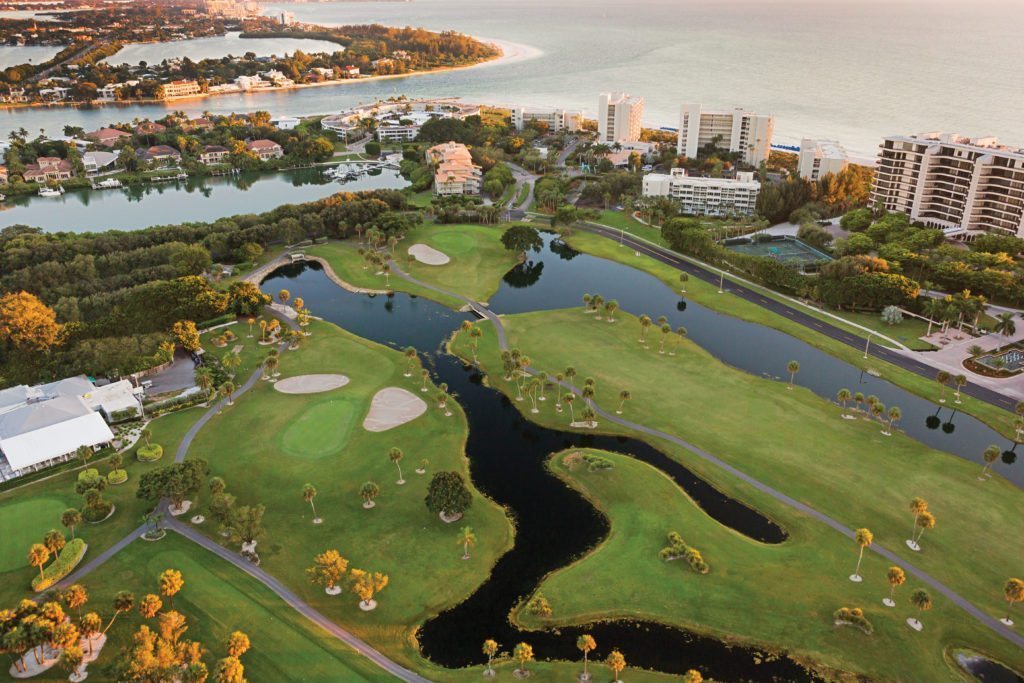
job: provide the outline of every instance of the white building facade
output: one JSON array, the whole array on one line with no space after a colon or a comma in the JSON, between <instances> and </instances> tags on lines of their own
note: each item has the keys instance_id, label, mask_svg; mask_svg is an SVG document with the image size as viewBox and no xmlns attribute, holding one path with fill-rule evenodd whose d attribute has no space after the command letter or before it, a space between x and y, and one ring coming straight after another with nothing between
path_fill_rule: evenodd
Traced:
<instances>
[{"instance_id":1,"label":"white building facade","mask_svg":"<svg viewBox=\"0 0 1024 683\"><path fill-rule=\"evenodd\" d=\"M930 227L941 229L949 236L964 237L990 232L1024 237L1024 150L1001 145L996 138L968 138L953 134L934 132L915 135L886 137L881 146L870 201L881 204L887 211L900 212Z\"/></svg>"},{"instance_id":2,"label":"white building facade","mask_svg":"<svg viewBox=\"0 0 1024 683\"><path fill-rule=\"evenodd\" d=\"M608 144L640 141L644 108L644 98L618 92L600 93L598 107L598 143Z\"/></svg>"},{"instance_id":3,"label":"white building facade","mask_svg":"<svg viewBox=\"0 0 1024 683\"><path fill-rule=\"evenodd\" d=\"M740 108L713 110L704 110L701 104L683 104L681 110L677 146L678 154L692 158L696 157L700 149L712 143L716 148L731 152L740 152L745 163L755 167L768 159L775 119L770 115L764 115Z\"/></svg>"},{"instance_id":4,"label":"white building facade","mask_svg":"<svg viewBox=\"0 0 1024 683\"><path fill-rule=\"evenodd\" d=\"M648 174L643 177L642 196L647 197L669 197L679 203L681 212L690 215L721 216L749 216L754 214L760 189L760 184L751 172L738 172L735 179L713 178L687 176L685 169L675 168L668 174Z\"/></svg>"},{"instance_id":5,"label":"white building facade","mask_svg":"<svg viewBox=\"0 0 1024 683\"><path fill-rule=\"evenodd\" d=\"M807 139L801 141L798 166L799 176L804 179L815 181L829 174L837 175L848 168L850 162L847 151L841 144L835 141Z\"/></svg>"},{"instance_id":6,"label":"white building facade","mask_svg":"<svg viewBox=\"0 0 1024 683\"><path fill-rule=\"evenodd\" d=\"M575 132L581 129L583 116L581 111L568 111L564 109L530 109L523 107L513 107L511 111L511 123L516 130L522 131L528 122L535 121L546 123L550 132L559 132L564 131Z\"/></svg>"}]
</instances>

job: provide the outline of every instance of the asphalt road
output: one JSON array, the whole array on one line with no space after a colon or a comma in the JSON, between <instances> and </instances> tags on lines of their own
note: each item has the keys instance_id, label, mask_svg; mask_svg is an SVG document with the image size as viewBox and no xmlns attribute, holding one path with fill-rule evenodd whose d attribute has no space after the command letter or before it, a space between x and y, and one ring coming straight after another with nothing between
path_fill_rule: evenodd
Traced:
<instances>
[{"instance_id":1,"label":"asphalt road","mask_svg":"<svg viewBox=\"0 0 1024 683\"><path fill-rule=\"evenodd\" d=\"M841 342L859 351L863 351L866 339L812 316L801 310L766 296L744 285L726 279L725 288L729 293L789 319L830 338ZM716 285L720 282L720 274L685 259L670 250L637 239L628 234L620 235L620 230L592 224L578 224L575 228L619 241L635 251L642 253L691 276ZM872 343L868 354L928 379L934 379L938 369L895 350ZM963 393L1009 411L1014 411L1017 401L1013 398L976 384L970 383L962 389Z\"/></svg>"}]
</instances>

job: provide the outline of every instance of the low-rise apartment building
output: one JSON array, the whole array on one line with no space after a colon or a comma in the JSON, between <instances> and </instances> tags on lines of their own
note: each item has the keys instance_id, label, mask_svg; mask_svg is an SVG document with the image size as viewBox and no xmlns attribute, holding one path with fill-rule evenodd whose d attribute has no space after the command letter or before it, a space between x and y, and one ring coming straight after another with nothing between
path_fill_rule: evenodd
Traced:
<instances>
[{"instance_id":1,"label":"low-rise apartment building","mask_svg":"<svg viewBox=\"0 0 1024 683\"><path fill-rule=\"evenodd\" d=\"M798 173L800 177L807 180L816 181L829 174L837 175L847 169L850 163L846 149L837 141L806 139L801 140L798 164Z\"/></svg>"},{"instance_id":2,"label":"low-rise apartment building","mask_svg":"<svg viewBox=\"0 0 1024 683\"><path fill-rule=\"evenodd\" d=\"M198 83L193 80L177 80L160 85L160 96L165 99L194 96L201 94L201 89Z\"/></svg>"},{"instance_id":3,"label":"low-rise apartment building","mask_svg":"<svg viewBox=\"0 0 1024 683\"><path fill-rule=\"evenodd\" d=\"M643 177L642 195L646 197L669 197L678 202L682 213L692 215L721 216L748 216L754 214L760 189L760 184L751 172L739 172L734 179L687 176L685 169L675 168L668 174L648 174Z\"/></svg>"},{"instance_id":4,"label":"low-rise apartment building","mask_svg":"<svg viewBox=\"0 0 1024 683\"><path fill-rule=\"evenodd\" d=\"M511 123L516 130L523 130L529 122L536 121L546 124L550 132L559 132L563 131L576 132L582 127L583 114L579 111L570 111L563 109L533 109L520 106L511 108Z\"/></svg>"},{"instance_id":5,"label":"low-rise apartment building","mask_svg":"<svg viewBox=\"0 0 1024 683\"><path fill-rule=\"evenodd\" d=\"M943 231L950 237L967 238L990 231L1024 238L1024 150L999 144L996 138L969 138L954 134L933 132L915 135L886 137L881 145L870 201L883 206L886 210L908 214L912 220Z\"/></svg>"},{"instance_id":6,"label":"low-rise apartment building","mask_svg":"<svg viewBox=\"0 0 1024 683\"><path fill-rule=\"evenodd\" d=\"M701 148L710 145L725 151L742 153L744 163L756 167L768 159L775 118L738 107L733 109L705 110L701 104L683 104L681 110L677 146L678 154L694 159Z\"/></svg>"},{"instance_id":7,"label":"low-rise apartment building","mask_svg":"<svg viewBox=\"0 0 1024 683\"><path fill-rule=\"evenodd\" d=\"M473 163L471 155L467 147L461 143L450 142L437 145L427 150L426 159L435 166L434 183L434 194L439 196L462 195L477 195L480 191L482 176L482 169Z\"/></svg>"}]
</instances>

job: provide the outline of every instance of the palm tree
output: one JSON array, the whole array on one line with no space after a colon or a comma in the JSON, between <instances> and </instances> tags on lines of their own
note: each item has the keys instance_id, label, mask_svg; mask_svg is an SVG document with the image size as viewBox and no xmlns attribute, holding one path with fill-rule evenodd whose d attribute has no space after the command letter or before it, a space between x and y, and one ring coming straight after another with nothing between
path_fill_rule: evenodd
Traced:
<instances>
[{"instance_id":1,"label":"palm tree","mask_svg":"<svg viewBox=\"0 0 1024 683\"><path fill-rule=\"evenodd\" d=\"M169 599L169 605L173 611L173 597L180 591L184 584L184 580L180 571L173 569L168 569L161 573L159 580L160 593Z\"/></svg>"},{"instance_id":2,"label":"palm tree","mask_svg":"<svg viewBox=\"0 0 1024 683\"><path fill-rule=\"evenodd\" d=\"M562 398L562 402L569 407L570 411L570 424L575 423L574 414L574 409L573 404L576 397L574 393L568 392Z\"/></svg>"},{"instance_id":3,"label":"palm tree","mask_svg":"<svg viewBox=\"0 0 1024 683\"><path fill-rule=\"evenodd\" d=\"M255 317L249 317L246 321L249 329L248 334L248 338L253 338L253 327L256 321Z\"/></svg>"},{"instance_id":4,"label":"palm tree","mask_svg":"<svg viewBox=\"0 0 1024 683\"><path fill-rule=\"evenodd\" d=\"M912 594L910 600L912 605L917 608L918 614L916 618L911 618L906 621L916 630L921 630L922 626L920 619L921 614L925 611L931 609L932 605L932 599L929 593L923 589L917 589Z\"/></svg>"},{"instance_id":5,"label":"palm tree","mask_svg":"<svg viewBox=\"0 0 1024 683\"><path fill-rule=\"evenodd\" d=\"M131 611L134 607L135 599L133 593L126 591L119 591L116 595L113 601L114 610L114 614L107 626L103 629L103 633L107 632L118 616L122 613Z\"/></svg>"},{"instance_id":6,"label":"palm tree","mask_svg":"<svg viewBox=\"0 0 1024 683\"><path fill-rule=\"evenodd\" d=\"M315 510L314 499L318 493L316 489L312 484L308 483L303 486L302 493L302 497L304 501L310 504L314 516L313 521L314 524L318 523L320 519L317 515Z\"/></svg>"},{"instance_id":7,"label":"palm tree","mask_svg":"<svg viewBox=\"0 0 1024 683\"><path fill-rule=\"evenodd\" d=\"M676 355L676 351L683 341L688 333L686 328L682 326L676 328L675 332L676 336L675 342L672 348L669 353L670 357Z\"/></svg>"},{"instance_id":8,"label":"palm tree","mask_svg":"<svg viewBox=\"0 0 1024 683\"><path fill-rule=\"evenodd\" d=\"M792 360L787 365L787 371L790 375L790 380L788 388L792 390L792 388L796 373L800 371L800 365L798 361Z\"/></svg>"},{"instance_id":9,"label":"palm tree","mask_svg":"<svg viewBox=\"0 0 1024 683\"><path fill-rule=\"evenodd\" d=\"M1016 326L1014 320L1014 313L1005 312L999 314L996 316L997 320L993 327L993 331L994 331L1008 337L1014 335L1016 331Z\"/></svg>"},{"instance_id":10,"label":"palm tree","mask_svg":"<svg viewBox=\"0 0 1024 683\"><path fill-rule=\"evenodd\" d=\"M60 552L66 544L66 540L63 534L56 530L51 529L44 536L43 543L56 560L60 558Z\"/></svg>"},{"instance_id":11,"label":"palm tree","mask_svg":"<svg viewBox=\"0 0 1024 683\"><path fill-rule=\"evenodd\" d=\"M583 652L584 660L584 669L582 674L578 679L582 681L589 681L591 677L588 671L588 657L590 652L596 649L596 642L592 636L588 634L582 634L577 638L576 645L579 650Z\"/></svg>"},{"instance_id":12,"label":"palm tree","mask_svg":"<svg viewBox=\"0 0 1024 683\"><path fill-rule=\"evenodd\" d=\"M591 303L592 307L596 313L595 319L600 320L602 319L601 312L605 301L603 297L599 293L592 298Z\"/></svg>"},{"instance_id":13,"label":"palm tree","mask_svg":"<svg viewBox=\"0 0 1024 683\"><path fill-rule=\"evenodd\" d=\"M622 414L625 402L631 399L631 392L628 390L621 390L619 396L620 400L620 404L618 409L616 410L616 414Z\"/></svg>"},{"instance_id":14,"label":"palm tree","mask_svg":"<svg viewBox=\"0 0 1024 683\"><path fill-rule=\"evenodd\" d=\"M918 497L914 497L910 504L910 510L914 516L914 525L912 529L912 538L907 541L908 546L914 549L916 545L913 539L916 532L918 520L923 513L927 512L928 508L928 503L922 498Z\"/></svg>"},{"instance_id":15,"label":"palm tree","mask_svg":"<svg viewBox=\"0 0 1024 683\"><path fill-rule=\"evenodd\" d=\"M640 316L639 320L641 328L640 335L638 342L645 345L646 335L649 327L652 325L653 321L648 315L645 314Z\"/></svg>"},{"instance_id":16,"label":"palm tree","mask_svg":"<svg viewBox=\"0 0 1024 683\"><path fill-rule=\"evenodd\" d=\"M894 406L888 409L888 429L881 432L887 436L892 434L894 424L901 418L902 414L899 407Z\"/></svg>"},{"instance_id":17,"label":"palm tree","mask_svg":"<svg viewBox=\"0 0 1024 683\"><path fill-rule=\"evenodd\" d=\"M1024 580L1017 578L1010 578L1006 583L1004 587L1004 596L1008 604L1006 617L1001 619L1002 623L1008 626L1012 626L1014 622L1011 618L1011 611L1014 603L1024 601Z\"/></svg>"},{"instance_id":18,"label":"palm tree","mask_svg":"<svg viewBox=\"0 0 1024 683\"><path fill-rule=\"evenodd\" d=\"M889 607L895 607L894 592L896 588L904 583L906 579L904 571L899 566L891 566L888 570L887 575L887 579L890 586L890 594L888 598L883 599L883 604Z\"/></svg>"},{"instance_id":19,"label":"palm tree","mask_svg":"<svg viewBox=\"0 0 1024 683\"><path fill-rule=\"evenodd\" d=\"M577 375L577 370L572 366L568 366L564 371L564 379L573 387L573 381ZM1024 402L1021 403L1024 405Z\"/></svg>"},{"instance_id":20,"label":"palm tree","mask_svg":"<svg viewBox=\"0 0 1024 683\"><path fill-rule=\"evenodd\" d=\"M884 404L879 401L875 401L871 406L871 413L874 418L881 420L882 416L885 412L886 408Z\"/></svg>"},{"instance_id":21,"label":"palm tree","mask_svg":"<svg viewBox=\"0 0 1024 683\"><path fill-rule=\"evenodd\" d=\"M429 369L423 368L421 371L421 387L420 391L425 393L429 390L427 385L430 375Z\"/></svg>"},{"instance_id":22,"label":"palm tree","mask_svg":"<svg viewBox=\"0 0 1024 683\"><path fill-rule=\"evenodd\" d=\"M847 403L852 397L851 392L845 388L841 388L837 393L837 399L841 406L842 411L841 415L845 417L845 412Z\"/></svg>"},{"instance_id":23,"label":"palm tree","mask_svg":"<svg viewBox=\"0 0 1024 683\"><path fill-rule=\"evenodd\" d=\"M102 627L102 618L95 612L91 612L80 617L80 623L79 627L81 634L86 640L90 656L93 652L93 639L100 631Z\"/></svg>"},{"instance_id":24,"label":"palm tree","mask_svg":"<svg viewBox=\"0 0 1024 683\"><path fill-rule=\"evenodd\" d=\"M483 654L487 655L488 659L487 669L484 676L493 677L495 673L492 667L493 658L497 653L499 649L499 645L494 639L488 639L483 642L482 650Z\"/></svg>"},{"instance_id":25,"label":"palm tree","mask_svg":"<svg viewBox=\"0 0 1024 683\"><path fill-rule=\"evenodd\" d=\"M209 367L201 366L194 371L194 380L197 386L208 396L212 388L214 380L212 372Z\"/></svg>"},{"instance_id":26,"label":"palm tree","mask_svg":"<svg viewBox=\"0 0 1024 683\"><path fill-rule=\"evenodd\" d=\"M391 265L388 263L384 263L382 267L382 273L384 274L386 282L386 287L390 287L390 279Z\"/></svg>"},{"instance_id":27,"label":"palm tree","mask_svg":"<svg viewBox=\"0 0 1024 683\"><path fill-rule=\"evenodd\" d=\"M408 346L402 351L406 360L406 370L404 374L405 377L412 377L412 370L418 358L417 350L412 346Z\"/></svg>"},{"instance_id":28,"label":"palm tree","mask_svg":"<svg viewBox=\"0 0 1024 683\"><path fill-rule=\"evenodd\" d=\"M529 673L526 668L526 664L534 659L532 647L525 642L521 642L514 647L513 656L519 663L519 668L517 672L521 677L525 677Z\"/></svg>"},{"instance_id":29,"label":"palm tree","mask_svg":"<svg viewBox=\"0 0 1024 683\"><path fill-rule=\"evenodd\" d=\"M661 326L660 330L662 334L660 339L659 348L659 354L664 355L665 351L665 344L669 334L673 331L670 325L666 323Z\"/></svg>"},{"instance_id":30,"label":"palm tree","mask_svg":"<svg viewBox=\"0 0 1024 683\"><path fill-rule=\"evenodd\" d=\"M238 354L230 352L224 354L221 360L221 364L228 372L230 377L234 379L235 373L232 371L241 365L241 359Z\"/></svg>"},{"instance_id":31,"label":"palm tree","mask_svg":"<svg viewBox=\"0 0 1024 683\"><path fill-rule=\"evenodd\" d=\"M681 284L681 293L684 294L686 293L686 284L690 278L686 272L680 272L679 277Z\"/></svg>"},{"instance_id":32,"label":"palm tree","mask_svg":"<svg viewBox=\"0 0 1024 683\"><path fill-rule=\"evenodd\" d=\"M474 326L469 330L470 344L472 351L474 365L478 364L478 359L477 357L479 341L483 334L483 330L478 326Z\"/></svg>"},{"instance_id":33,"label":"palm tree","mask_svg":"<svg viewBox=\"0 0 1024 683\"><path fill-rule=\"evenodd\" d=\"M463 554L461 559L466 560L470 559L469 548L474 547L477 539L471 527L465 526L460 529L459 535L457 540L458 544L463 545Z\"/></svg>"},{"instance_id":34,"label":"palm tree","mask_svg":"<svg viewBox=\"0 0 1024 683\"><path fill-rule=\"evenodd\" d=\"M404 485L405 481L403 477L400 465L400 461L403 459L404 455L401 449L397 447L392 447L389 451L388 456L390 461L396 465L399 477L395 484L400 485Z\"/></svg>"},{"instance_id":35,"label":"palm tree","mask_svg":"<svg viewBox=\"0 0 1024 683\"><path fill-rule=\"evenodd\" d=\"M923 306L922 311L928 319L928 328L925 336L930 336L932 327L935 318L941 318L944 312L945 304L941 299L929 298Z\"/></svg>"},{"instance_id":36,"label":"palm tree","mask_svg":"<svg viewBox=\"0 0 1024 683\"><path fill-rule=\"evenodd\" d=\"M374 499L379 495L380 489L378 485L373 482L365 482L360 489L360 494L364 502L362 506L366 509L374 508L375 504Z\"/></svg>"},{"instance_id":37,"label":"palm tree","mask_svg":"<svg viewBox=\"0 0 1024 683\"><path fill-rule=\"evenodd\" d=\"M940 398L939 403L945 403L944 395L946 386L950 379L950 373L941 370L936 373L936 380L940 386Z\"/></svg>"},{"instance_id":38,"label":"palm tree","mask_svg":"<svg viewBox=\"0 0 1024 683\"><path fill-rule=\"evenodd\" d=\"M955 403L959 404L961 403L960 396L962 388L968 384L968 381L965 375L959 374L954 377L954 383L956 387L955 398Z\"/></svg>"},{"instance_id":39,"label":"palm tree","mask_svg":"<svg viewBox=\"0 0 1024 683\"><path fill-rule=\"evenodd\" d=\"M919 550L919 542L923 534L926 529L934 528L936 521L934 515L928 511L924 511L918 518L917 523L918 532L916 538L914 539L915 550Z\"/></svg>"},{"instance_id":40,"label":"palm tree","mask_svg":"<svg viewBox=\"0 0 1024 683\"><path fill-rule=\"evenodd\" d=\"M260 341L265 341L266 337L266 333L268 328L268 322L264 319L260 319L259 326L261 330Z\"/></svg>"},{"instance_id":41,"label":"palm tree","mask_svg":"<svg viewBox=\"0 0 1024 683\"><path fill-rule=\"evenodd\" d=\"M39 567L41 580L45 580L45 576L43 572L43 568L50 558L50 551L45 545L36 543L31 546L28 555L30 566Z\"/></svg>"},{"instance_id":42,"label":"palm tree","mask_svg":"<svg viewBox=\"0 0 1024 683\"><path fill-rule=\"evenodd\" d=\"M78 509L69 508L62 513L61 520L61 524L70 530L73 540L75 537L75 527L81 523L82 519L81 513Z\"/></svg>"},{"instance_id":43,"label":"palm tree","mask_svg":"<svg viewBox=\"0 0 1024 683\"><path fill-rule=\"evenodd\" d=\"M584 311L588 313L591 309L591 303L593 298L591 294L586 293L582 295L582 299L584 306Z\"/></svg>"},{"instance_id":44,"label":"palm tree","mask_svg":"<svg viewBox=\"0 0 1024 683\"><path fill-rule=\"evenodd\" d=\"M853 399L857 407L857 411L862 412L861 406L865 400L864 394L858 391L854 394Z\"/></svg>"},{"instance_id":45,"label":"palm tree","mask_svg":"<svg viewBox=\"0 0 1024 683\"><path fill-rule=\"evenodd\" d=\"M614 313L618 310L619 306L618 302L615 300L609 300L605 305L605 310L607 315L607 319L608 323L614 323Z\"/></svg>"},{"instance_id":46,"label":"palm tree","mask_svg":"<svg viewBox=\"0 0 1024 683\"><path fill-rule=\"evenodd\" d=\"M868 528L861 528L856 530L854 538L860 549L856 568L854 574L849 577L851 581L860 583L863 579L859 574L859 570L863 557L864 549L873 543L873 534Z\"/></svg>"},{"instance_id":47,"label":"palm tree","mask_svg":"<svg viewBox=\"0 0 1024 683\"><path fill-rule=\"evenodd\" d=\"M994 462L998 459L1001 454L999 447L995 445L990 445L983 453L983 459L985 463L981 474L978 478L979 481L985 481L987 477L991 476L989 470Z\"/></svg>"},{"instance_id":48,"label":"palm tree","mask_svg":"<svg viewBox=\"0 0 1024 683\"><path fill-rule=\"evenodd\" d=\"M626 666L626 661L621 652L616 649L613 649L606 659L607 666L612 670L614 677L614 683L620 683L619 675Z\"/></svg>"},{"instance_id":49,"label":"palm tree","mask_svg":"<svg viewBox=\"0 0 1024 683\"><path fill-rule=\"evenodd\" d=\"M531 413L539 413L539 410L537 406L537 392L541 383L536 377L529 379L526 385L526 391L531 401L532 406L531 409Z\"/></svg>"},{"instance_id":50,"label":"palm tree","mask_svg":"<svg viewBox=\"0 0 1024 683\"><path fill-rule=\"evenodd\" d=\"M232 396L235 390L234 383L227 381L220 385L218 390L221 397L227 399L227 405L233 405L233 401Z\"/></svg>"},{"instance_id":51,"label":"palm tree","mask_svg":"<svg viewBox=\"0 0 1024 683\"><path fill-rule=\"evenodd\" d=\"M546 401L545 391L547 387L549 377L545 371L539 371L536 376L536 378L539 384L538 389L538 401L542 402Z\"/></svg>"}]
</instances>

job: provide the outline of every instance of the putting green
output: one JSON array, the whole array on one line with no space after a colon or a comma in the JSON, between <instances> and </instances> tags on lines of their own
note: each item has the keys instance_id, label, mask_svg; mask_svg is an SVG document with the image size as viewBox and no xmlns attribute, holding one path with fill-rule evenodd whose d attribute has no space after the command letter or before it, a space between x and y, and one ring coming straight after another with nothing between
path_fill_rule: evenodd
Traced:
<instances>
[{"instance_id":1,"label":"putting green","mask_svg":"<svg viewBox=\"0 0 1024 683\"><path fill-rule=\"evenodd\" d=\"M473 236L453 230L453 231L440 232L430 235L427 241L436 248L444 252L449 256L469 253L476 247L477 243Z\"/></svg>"},{"instance_id":2,"label":"putting green","mask_svg":"<svg viewBox=\"0 0 1024 683\"><path fill-rule=\"evenodd\" d=\"M354 398L334 398L313 404L296 418L290 422L281 437L281 446L283 451L290 455L303 458L322 458L338 452L348 441L357 416L362 411L357 409Z\"/></svg>"},{"instance_id":3,"label":"putting green","mask_svg":"<svg viewBox=\"0 0 1024 683\"><path fill-rule=\"evenodd\" d=\"M60 524L60 516L69 505L57 498L40 498L21 501L12 504L4 509L5 528L4 533L0 535L0 573L29 566L25 555L32 543L41 542L44 533L53 528L63 531L70 539L70 535Z\"/></svg>"}]
</instances>

